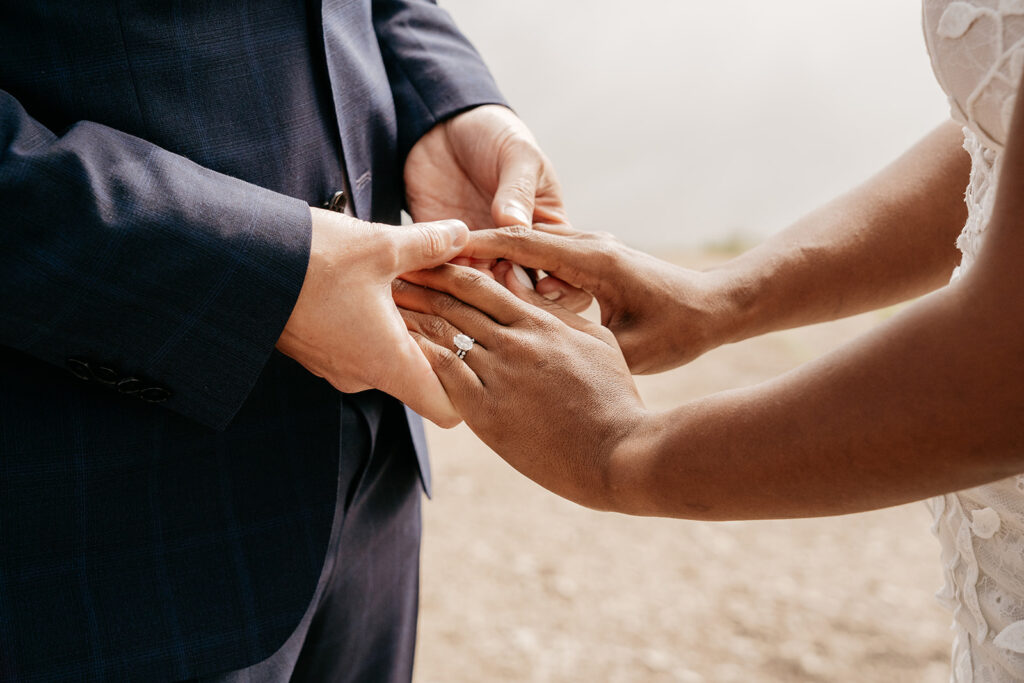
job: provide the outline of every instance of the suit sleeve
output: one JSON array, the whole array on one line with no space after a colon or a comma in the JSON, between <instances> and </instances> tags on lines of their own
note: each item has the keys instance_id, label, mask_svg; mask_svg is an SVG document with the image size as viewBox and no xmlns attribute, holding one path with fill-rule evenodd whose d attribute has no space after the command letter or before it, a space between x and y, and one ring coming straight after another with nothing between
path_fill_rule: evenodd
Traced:
<instances>
[{"instance_id":1,"label":"suit sleeve","mask_svg":"<svg viewBox=\"0 0 1024 683\"><path fill-rule=\"evenodd\" d=\"M434 0L373 0L374 26L384 59L396 107L399 134L398 145L402 160L418 139L438 123L472 107L488 104L499 104L508 106L480 55L456 27L449 14L438 6Z\"/></svg>"},{"instance_id":2,"label":"suit sleeve","mask_svg":"<svg viewBox=\"0 0 1024 683\"><path fill-rule=\"evenodd\" d=\"M95 123L80 122L58 135L35 121L13 96L0 92L0 343L55 365L66 365L132 400L144 387L158 387L148 397L163 401L165 407L214 428L225 428L251 391L291 312L305 276L311 233L309 208L302 202L206 169L143 140Z\"/></svg>"}]
</instances>

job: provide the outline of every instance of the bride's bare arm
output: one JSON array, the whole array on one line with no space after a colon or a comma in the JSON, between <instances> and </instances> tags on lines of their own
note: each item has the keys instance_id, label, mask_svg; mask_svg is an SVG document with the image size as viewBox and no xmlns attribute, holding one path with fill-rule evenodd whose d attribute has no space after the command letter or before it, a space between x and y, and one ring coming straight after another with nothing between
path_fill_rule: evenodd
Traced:
<instances>
[{"instance_id":1,"label":"bride's bare arm","mask_svg":"<svg viewBox=\"0 0 1024 683\"><path fill-rule=\"evenodd\" d=\"M960 257L955 243L967 217L964 196L970 174L971 159L963 147L963 127L951 121L941 125L886 168L855 189L825 205L767 241L711 271L734 302L733 307L739 314L739 338L748 338L761 333L835 319L905 301L945 285Z\"/></svg>"},{"instance_id":2,"label":"bride's bare arm","mask_svg":"<svg viewBox=\"0 0 1024 683\"><path fill-rule=\"evenodd\" d=\"M1002 478L1024 470L1024 142L1024 107L1019 108L1007 148L997 203L984 247L969 275L914 304L874 332L802 368L762 385L712 396L661 414L645 410L609 332L545 301L520 283L505 265L496 272L511 292L471 271L450 267L411 276L416 285L401 285L395 293L407 318L466 423L487 443L521 472L558 494L588 506L636 514L711 519L739 519L840 514L897 504ZM462 361L449 351L451 334L460 329L480 341Z\"/></svg>"},{"instance_id":3,"label":"bride's bare arm","mask_svg":"<svg viewBox=\"0 0 1024 683\"><path fill-rule=\"evenodd\" d=\"M1024 132L1024 107L1019 107L1005 158L994 216L978 260L966 278L917 303L878 330L817 361L764 385L719 395L649 419L655 425L627 440L612 460L614 487L622 496L615 505L639 514L668 514L718 519L836 514L886 506L981 484L1024 471Z\"/></svg>"},{"instance_id":4,"label":"bride's bare arm","mask_svg":"<svg viewBox=\"0 0 1024 683\"><path fill-rule=\"evenodd\" d=\"M646 411L608 331L554 307L503 271L497 274L526 304L476 272L451 266L410 276L416 284L399 285L395 296L438 375L468 427L515 468L553 492L587 506L633 514L724 520L831 515L889 506L983 483L1024 471L1024 281L1019 264L1024 262L1023 239L1007 248L1007 233L1024 229L1024 220L994 227L983 259L969 276L916 303L876 331L785 376L751 388L717 394L664 413ZM461 330L479 342L461 361L450 351L452 337ZM424 287L448 291L466 304Z\"/></svg>"},{"instance_id":5,"label":"bride's bare arm","mask_svg":"<svg viewBox=\"0 0 1024 683\"><path fill-rule=\"evenodd\" d=\"M834 319L899 302L926 293L946 283L958 259L954 241L966 218L963 196L969 178L970 158L962 148L962 131L951 121L933 131L899 159L858 188L826 205L766 242L717 268L704 272L680 268L625 248L610 236L579 233L562 227L539 226L537 231L514 229L475 234L468 252L481 259L502 257L550 272L594 294L602 307L603 322L615 334L634 373L658 372L681 364L716 346L775 330Z\"/></svg>"},{"instance_id":6,"label":"bride's bare arm","mask_svg":"<svg viewBox=\"0 0 1024 683\"><path fill-rule=\"evenodd\" d=\"M898 504L993 481L1024 470L1024 307L1019 287L1011 293L1010 272L996 278L978 273L920 302L884 326L837 351L777 379L751 388L719 394L665 413L645 416L609 459L610 507L629 513L714 519L741 519L842 514Z\"/></svg>"}]
</instances>

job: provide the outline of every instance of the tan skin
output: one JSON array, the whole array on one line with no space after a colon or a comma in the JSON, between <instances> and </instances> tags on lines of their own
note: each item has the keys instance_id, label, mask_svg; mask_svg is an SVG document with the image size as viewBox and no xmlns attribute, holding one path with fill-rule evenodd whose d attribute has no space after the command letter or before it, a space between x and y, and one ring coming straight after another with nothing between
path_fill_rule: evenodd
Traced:
<instances>
[{"instance_id":1,"label":"tan skin","mask_svg":"<svg viewBox=\"0 0 1024 683\"><path fill-rule=\"evenodd\" d=\"M506 107L487 105L468 110L436 125L414 144L403 167L408 207L417 225L391 227L320 209L311 209L311 251L304 283L276 348L345 393L375 388L395 396L426 417L443 426L452 426L461 420L423 354L410 337L391 296L390 282L403 272L434 266L458 257L468 235L465 221L477 227L492 227L534 220L565 221L560 187L550 163L523 122ZM591 296L550 277L537 284L568 307L581 310L589 304Z\"/></svg>"},{"instance_id":2,"label":"tan skin","mask_svg":"<svg viewBox=\"0 0 1024 683\"><path fill-rule=\"evenodd\" d=\"M449 265L415 274L394 292L397 303L461 416L484 441L521 472L556 493L590 507L636 514L715 520L835 515L885 507L986 483L1024 471L1024 175L1024 105L1009 137L994 217L977 264L966 276L915 303L874 331L817 360L761 385L712 395L662 413L644 408L618 345L636 370L652 370L675 366L715 346L771 330L834 318L889 304L941 287L957 259L951 245L963 221L962 196L970 168L955 126L942 126L876 178L760 247L706 274L675 268L601 237L586 236L564 228L512 229L473 235L466 253L476 258L504 257L551 272L595 295L608 329L586 321L536 295L503 264L495 270L499 283L469 269ZM479 339L463 363L451 353L451 338L456 329Z\"/></svg>"}]
</instances>

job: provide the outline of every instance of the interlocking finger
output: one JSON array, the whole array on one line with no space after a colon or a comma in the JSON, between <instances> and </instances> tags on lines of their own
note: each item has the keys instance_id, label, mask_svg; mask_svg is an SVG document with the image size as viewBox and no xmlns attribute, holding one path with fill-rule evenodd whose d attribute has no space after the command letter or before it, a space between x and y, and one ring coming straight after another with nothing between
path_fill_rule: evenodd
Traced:
<instances>
[{"instance_id":1,"label":"interlocking finger","mask_svg":"<svg viewBox=\"0 0 1024 683\"><path fill-rule=\"evenodd\" d=\"M424 337L439 346L448 349L468 365L479 375L483 372L487 362L487 348L464 331L454 326L446 320L440 317L403 309L399 309L409 331Z\"/></svg>"},{"instance_id":2,"label":"interlocking finger","mask_svg":"<svg viewBox=\"0 0 1024 683\"><path fill-rule=\"evenodd\" d=\"M458 412L464 413L466 406L480 401L483 384L472 368L448 349L415 332L409 332L420 347L441 383L449 398Z\"/></svg>"},{"instance_id":3,"label":"interlocking finger","mask_svg":"<svg viewBox=\"0 0 1024 683\"><path fill-rule=\"evenodd\" d=\"M443 319L462 332L472 337L485 346L490 346L497 323L482 312L462 302L448 294L402 280L397 280L392 283L392 293L396 304L399 308Z\"/></svg>"},{"instance_id":4,"label":"interlocking finger","mask_svg":"<svg viewBox=\"0 0 1024 683\"><path fill-rule=\"evenodd\" d=\"M560 305L560 302L554 302L547 299L530 287L514 273L515 266L508 262L498 263L495 269L495 274L499 282L504 283L512 293L533 307L541 309L554 316L570 327L614 345L614 337L607 329L600 325L584 318Z\"/></svg>"},{"instance_id":5,"label":"interlocking finger","mask_svg":"<svg viewBox=\"0 0 1024 683\"><path fill-rule=\"evenodd\" d=\"M485 314L495 321L504 325L510 325L522 319L529 312L525 304L492 278L471 268L450 265L408 273L401 277L405 281L447 294Z\"/></svg>"},{"instance_id":6,"label":"interlocking finger","mask_svg":"<svg viewBox=\"0 0 1024 683\"><path fill-rule=\"evenodd\" d=\"M575 287L550 274L537 280L535 287L536 291L547 299L557 302L561 306L575 313L580 313L588 309L593 301L592 295L581 289Z\"/></svg>"}]
</instances>

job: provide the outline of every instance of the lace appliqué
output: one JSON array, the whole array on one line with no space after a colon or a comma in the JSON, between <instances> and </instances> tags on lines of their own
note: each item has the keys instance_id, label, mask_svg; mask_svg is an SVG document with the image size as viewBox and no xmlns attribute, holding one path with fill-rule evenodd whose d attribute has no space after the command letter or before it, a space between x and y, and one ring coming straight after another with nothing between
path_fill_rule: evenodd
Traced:
<instances>
[{"instance_id":1,"label":"lace appliqu\u00e9","mask_svg":"<svg viewBox=\"0 0 1024 683\"><path fill-rule=\"evenodd\" d=\"M984 145L972 129L964 128L964 148L972 158L970 181L965 194L965 200L968 210L968 217L964 227L955 244L963 255L961 263L954 271L952 279L956 280L972 266L980 250L986 228L993 213L997 191L997 183L1002 165L1002 154Z\"/></svg>"},{"instance_id":2,"label":"lace appliqu\u00e9","mask_svg":"<svg viewBox=\"0 0 1024 683\"><path fill-rule=\"evenodd\" d=\"M935 598L953 613L955 638L953 644L951 678L955 683L988 683L1024 680L1024 474L1016 477L932 499L933 531L940 541L945 584ZM1002 161L1003 146L1016 99L1017 88L1024 75L1024 0L924 0L925 31L935 72L949 96L954 117L964 123L964 147L972 158L971 174L965 197L969 217L956 242L964 257L952 276L954 281L975 266L994 209Z\"/></svg>"},{"instance_id":3,"label":"lace appliqu\u00e9","mask_svg":"<svg viewBox=\"0 0 1024 683\"><path fill-rule=\"evenodd\" d=\"M975 130L988 147L1001 150L1009 130L1019 85L1024 75L1024 38L1018 26L1009 26L1024 16L1024 0L959 0L946 5L934 33L946 41L962 41L969 48L949 70L974 73L981 64L983 68L966 97L949 98L955 116ZM944 73L937 67L937 74ZM968 58L971 64L963 64Z\"/></svg>"},{"instance_id":4,"label":"lace appliqu\u00e9","mask_svg":"<svg viewBox=\"0 0 1024 683\"><path fill-rule=\"evenodd\" d=\"M958 683L974 683L1021 680L1024 675L1024 582L1015 578L1018 572L1012 558L1021 554L1015 550L1024 530L1024 498L1017 489L1018 477L968 491L933 498L930 503L934 519L933 530L942 543L942 564L946 583L936 595L938 601L953 613L955 637L953 642L951 681ZM1010 496L1017 499L1000 513L1001 502L1010 500ZM993 506L978 507L985 502L992 502Z\"/></svg>"}]
</instances>

